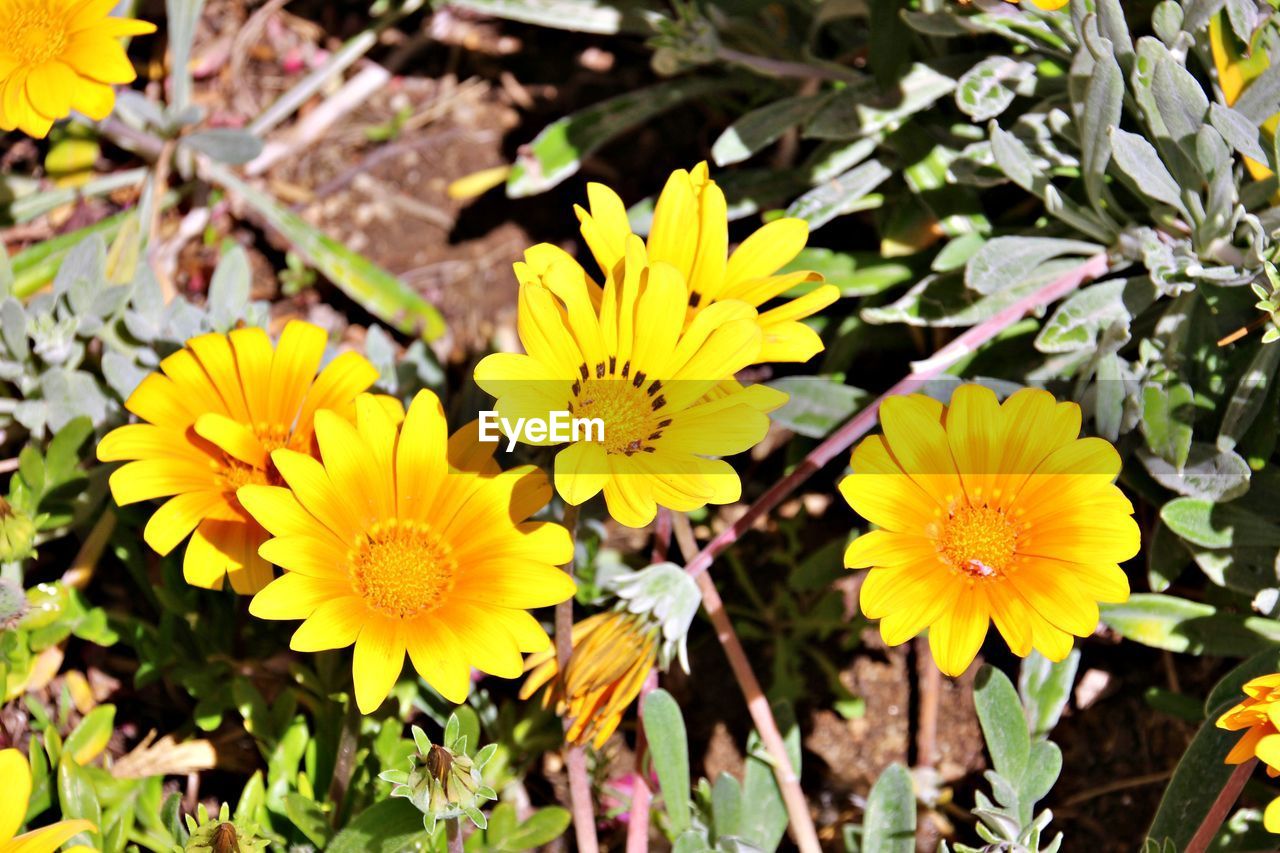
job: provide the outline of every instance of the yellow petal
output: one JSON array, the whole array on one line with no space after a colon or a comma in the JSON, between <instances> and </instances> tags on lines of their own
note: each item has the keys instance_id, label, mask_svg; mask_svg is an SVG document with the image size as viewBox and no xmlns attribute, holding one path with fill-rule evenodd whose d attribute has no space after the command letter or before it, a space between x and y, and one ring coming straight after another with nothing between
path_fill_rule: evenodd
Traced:
<instances>
[{"instance_id":1,"label":"yellow petal","mask_svg":"<svg viewBox=\"0 0 1280 853\"><path fill-rule=\"evenodd\" d=\"M962 591L950 608L929 628L929 641L932 655L940 670L947 675L957 678L969 667L982 644L989 626L989 610L985 593L979 585Z\"/></svg>"},{"instance_id":2,"label":"yellow petal","mask_svg":"<svg viewBox=\"0 0 1280 853\"><path fill-rule=\"evenodd\" d=\"M82 31L73 35L61 55L61 59L68 63L77 72L101 83L110 84L124 84L132 82L136 77L136 73L119 42L95 29Z\"/></svg>"},{"instance_id":3,"label":"yellow petal","mask_svg":"<svg viewBox=\"0 0 1280 853\"><path fill-rule=\"evenodd\" d=\"M269 422L276 424L292 424L315 377L324 353L327 336L318 326L294 319L286 325L277 344L270 368L269 381Z\"/></svg>"},{"instance_id":4,"label":"yellow petal","mask_svg":"<svg viewBox=\"0 0 1280 853\"><path fill-rule=\"evenodd\" d=\"M369 617L368 609L359 600L352 598L342 598L327 601L319 605L309 618L296 630L291 639L290 648L296 651L309 652L343 648L355 643Z\"/></svg>"},{"instance_id":5,"label":"yellow petal","mask_svg":"<svg viewBox=\"0 0 1280 853\"><path fill-rule=\"evenodd\" d=\"M356 700L361 713L368 714L376 710L386 698L402 671L406 651L404 639L398 627L389 620L372 619L364 625L356 642L353 660L353 671Z\"/></svg>"},{"instance_id":6,"label":"yellow petal","mask_svg":"<svg viewBox=\"0 0 1280 853\"><path fill-rule=\"evenodd\" d=\"M68 840L79 833L96 831L96 826L88 820L76 819L56 823L24 834L12 840L4 849L6 853L52 853Z\"/></svg>"},{"instance_id":7,"label":"yellow petal","mask_svg":"<svg viewBox=\"0 0 1280 853\"><path fill-rule=\"evenodd\" d=\"M400 518L424 519L432 507L447 469L447 425L438 397L426 390L419 392L412 401L401 429L396 450L395 470L396 474L397 508Z\"/></svg>"},{"instance_id":8,"label":"yellow petal","mask_svg":"<svg viewBox=\"0 0 1280 853\"><path fill-rule=\"evenodd\" d=\"M458 704L465 702L470 688L470 667L466 662L465 651L456 637L442 621L427 617L418 621L407 633L406 644L411 663L419 674L448 701Z\"/></svg>"},{"instance_id":9,"label":"yellow petal","mask_svg":"<svg viewBox=\"0 0 1280 853\"><path fill-rule=\"evenodd\" d=\"M152 515L144 530L144 539L150 547L162 556L167 555L199 525L215 509L228 507L227 497L222 491L198 491L179 494L171 498Z\"/></svg>"},{"instance_id":10,"label":"yellow petal","mask_svg":"<svg viewBox=\"0 0 1280 853\"><path fill-rule=\"evenodd\" d=\"M218 488L214 472L209 465L186 460L166 459L149 459L127 463L112 473L109 482L114 499L121 505L187 492L202 491Z\"/></svg>"},{"instance_id":11,"label":"yellow petal","mask_svg":"<svg viewBox=\"0 0 1280 853\"><path fill-rule=\"evenodd\" d=\"M580 442L571 445L558 453L555 458L555 488L564 500L575 507L582 504L600 492L608 479L608 460L602 445L588 442Z\"/></svg>"},{"instance_id":12,"label":"yellow petal","mask_svg":"<svg viewBox=\"0 0 1280 853\"><path fill-rule=\"evenodd\" d=\"M0 749L0 779L4 779L6 788L4 796L0 798L0 844L13 838L24 822L32 785L32 779L28 760L18 749Z\"/></svg>"},{"instance_id":13,"label":"yellow petal","mask_svg":"<svg viewBox=\"0 0 1280 853\"><path fill-rule=\"evenodd\" d=\"M327 601L350 595L351 587L347 581L321 579L294 572L286 572L255 594L249 605L249 612L257 618L277 620L305 619L311 616L319 606Z\"/></svg>"},{"instance_id":14,"label":"yellow petal","mask_svg":"<svg viewBox=\"0 0 1280 853\"><path fill-rule=\"evenodd\" d=\"M808 237L809 227L806 221L795 218L783 218L768 223L748 237L730 256L725 274L725 289L729 290L741 282L771 275L794 259L804 247Z\"/></svg>"}]
</instances>

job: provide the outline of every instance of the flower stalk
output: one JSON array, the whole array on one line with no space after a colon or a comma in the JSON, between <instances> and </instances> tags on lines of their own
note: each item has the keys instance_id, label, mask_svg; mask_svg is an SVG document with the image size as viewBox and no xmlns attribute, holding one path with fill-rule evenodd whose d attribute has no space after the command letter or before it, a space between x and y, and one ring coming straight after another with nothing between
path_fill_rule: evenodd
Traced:
<instances>
[{"instance_id":1,"label":"flower stalk","mask_svg":"<svg viewBox=\"0 0 1280 853\"><path fill-rule=\"evenodd\" d=\"M1186 848L1185 853L1205 853L1234 806L1258 762L1256 757L1236 766L1236 767L1219 793L1207 814Z\"/></svg>"}]
</instances>

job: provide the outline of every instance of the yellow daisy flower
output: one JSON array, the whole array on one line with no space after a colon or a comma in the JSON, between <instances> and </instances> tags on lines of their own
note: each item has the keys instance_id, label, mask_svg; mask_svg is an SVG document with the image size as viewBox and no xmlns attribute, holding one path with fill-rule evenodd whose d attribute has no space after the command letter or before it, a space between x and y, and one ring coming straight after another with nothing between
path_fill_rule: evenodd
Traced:
<instances>
[{"instance_id":1,"label":"yellow daisy flower","mask_svg":"<svg viewBox=\"0 0 1280 853\"><path fill-rule=\"evenodd\" d=\"M769 422L763 411L777 404L779 393L761 386L724 391L716 386L756 360L762 340L754 309L741 301L725 300L707 308L685 329L686 284L677 269L666 263L648 264L642 240L630 235L626 257L599 293L597 308L586 273L563 252L539 250L529 256L547 266L519 265L518 333L526 354L497 353L484 358L475 369L476 384L497 399L496 413L511 424L521 418L546 420L556 411L601 424L597 430L582 429L555 458L555 487L563 499L576 506L603 491L611 517L629 527L643 527L653 520L659 505L679 511L735 501L740 497L740 482L732 466L717 457L743 452L764 438ZM567 443L548 435L543 439L525 434L519 440L546 446Z\"/></svg>"},{"instance_id":2,"label":"yellow daisy flower","mask_svg":"<svg viewBox=\"0 0 1280 853\"><path fill-rule=\"evenodd\" d=\"M1216 727L1230 731L1244 730L1244 734L1226 757L1224 763L1238 765L1257 757L1265 766L1269 777L1280 777L1280 734L1273 720L1280 719L1280 674L1270 674L1253 679L1244 685L1245 699L1218 718ZM1264 814L1264 826L1269 832L1280 833L1280 797L1268 804Z\"/></svg>"},{"instance_id":3,"label":"yellow daisy flower","mask_svg":"<svg viewBox=\"0 0 1280 853\"><path fill-rule=\"evenodd\" d=\"M557 713L571 721L565 738L574 745L592 744L597 749L603 746L620 724L623 713L637 698L648 674L657 664L660 641L658 624L640 615L623 611L609 611L588 617L572 626L573 651L569 659L565 676L561 677L554 649L529 657L525 667L530 673L519 694L521 699L527 699L545 685L551 684L543 697L544 708L554 702Z\"/></svg>"},{"instance_id":4,"label":"yellow daisy flower","mask_svg":"<svg viewBox=\"0 0 1280 853\"><path fill-rule=\"evenodd\" d=\"M1069 654L1075 636L1089 636L1099 623L1098 602L1124 602L1130 593L1126 575L1117 564L1137 554L1140 539L1131 504L1113 483L1122 466L1116 450L1102 438L1079 438L1081 409L1040 390L1022 389L1000 404L989 389L969 384L956 389L948 407L920 394L887 399L879 411L884 434L867 438L852 452L851 473L838 486L852 508L881 529L859 536L846 551L845 564L851 568L871 567L860 590L860 604L867 618L878 619L885 643L899 645L927 628L934 660L946 675L959 675L971 664L993 620L1013 652L1024 657L1034 648L1055 662Z\"/></svg>"},{"instance_id":5,"label":"yellow daisy flower","mask_svg":"<svg viewBox=\"0 0 1280 853\"><path fill-rule=\"evenodd\" d=\"M822 281L818 273L809 271L775 274L798 255L808 239L808 223L798 218L775 219L747 237L730 256L726 196L711 178L705 161L688 171L679 169L671 174L656 203L647 247L650 263L671 263L686 282L689 323L703 308L723 300L740 300L757 309L801 283ZM765 336L756 362L804 362L823 349L821 338L801 321L838 300L839 288L824 284L793 300L758 314L757 321ZM622 259L631 230L623 201L609 187L594 183L588 185L589 211L575 205L583 236L606 277Z\"/></svg>"},{"instance_id":6,"label":"yellow daisy flower","mask_svg":"<svg viewBox=\"0 0 1280 853\"><path fill-rule=\"evenodd\" d=\"M55 120L67 117L73 109L96 121L106 118L113 110L115 95L111 85L130 83L137 77L119 38L155 32L155 26L149 22L110 16L119 0L0 0L0 131L19 129L33 137L44 138Z\"/></svg>"},{"instance_id":7,"label":"yellow daisy flower","mask_svg":"<svg viewBox=\"0 0 1280 853\"><path fill-rule=\"evenodd\" d=\"M24 823L32 788L32 778L28 760L18 749L0 749L0 780L4 780L5 791L0 797L0 853L52 853L73 836L82 832L96 832L96 826L89 821L81 819L62 821L19 835L18 831Z\"/></svg>"},{"instance_id":8,"label":"yellow daisy flower","mask_svg":"<svg viewBox=\"0 0 1280 853\"><path fill-rule=\"evenodd\" d=\"M166 555L191 534L184 558L184 577L195 586L220 589L225 575L236 592L250 595L265 586L272 576L270 565L257 554L267 535L261 526L246 514L235 496L240 485L279 481L268 454L281 447L308 452L312 444L312 420L321 407L351 414L355 397L374 383L379 373L364 357L350 351L337 356L317 377L327 338L321 328L297 320L287 324L274 351L266 331L256 328L239 329L227 335L210 333L190 340L185 348L161 361L161 372L147 375L124 406L144 422L117 428L103 438L97 449L100 461L129 461L109 477L113 497L121 505L169 496L145 526L144 539L158 554Z\"/></svg>"},{"instance_id":9,"label":"yellow daisy flower","mask_svg":"<svg viewBox=\"0 0 1280 853\"><path fill-rule=\"evenodd\" d=\"M471 667L505 678L517 678L523 670L521 652L541 651L549 645L547 635L526 609L553 605L572 597L576 585L558 566L571 560L574 545L566 529L554 523L526 521L549 501L550 489L543 472L530 465L502 472L492 457L494 445L480 443L475 422L449 438L442 408L432 392L419 392L401 422L371 394L357 398L355 424L330 411L319 411L314 420L320 459L289 449L276 450L271 458L287 488L250 484L239 489L239 500L274 536L259 549L263 557L287 571L252 598L250 613L264 619L305 619L290 641L296 651L318 651L355 645L353 671L357 705L366 714L380 706L400 674L406 653L417 672L450 701L461 703L468 695Z\"/></svg>"}]
</instances>

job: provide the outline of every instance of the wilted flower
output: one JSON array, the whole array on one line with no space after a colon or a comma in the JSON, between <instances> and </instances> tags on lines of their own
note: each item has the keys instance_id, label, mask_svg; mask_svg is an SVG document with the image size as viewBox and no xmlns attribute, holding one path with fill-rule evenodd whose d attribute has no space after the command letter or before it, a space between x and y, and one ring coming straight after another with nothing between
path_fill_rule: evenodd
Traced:
<instances>
[{"instance_id":1,"label":"wilted flower","mask_svg":"<svg viewBox=\"0 0 1280 853\"><path fill-rule=\"evenodd\" d=\"M271 567L257 552L269 535L246 512L235 495L241 485L279 482L269 454L280 447L311 453L314 415L322 408L351 416L354 398L376 380L379 372L362 356L351 351L335 357L317 376L326 346L326 333L319 327L296 320L286 326L275 348L264 330L246 327L227 334L207 334L188 341L186 347L161 361L161 372L147 375L124 405L144 422L118 427L103 438L97 449L100 461L130 461L111 474L110 485L115 500L122 505L164 497L169 498L150 518L142 537L158 553L165 556L190 535L183 563L184 576L191 585L220 589L226 576L237 593L254 594L271 581Z\"/></svg>"},{"instance_id":2,"label":"wilted flower","mask_svg":"<svg viewBox=\"0 0 1280 853\"><path fill-rule=\"evenodd\" d=\"M248 485L237 494L244 506L274 537L261 546L261 556L287 570L253 598L249 612L263 619L305 619L290 641L296 651L316 651L354 646L353 673L357 705L364 714L374 711L385 699L403 669L406 653L418 673L451 702L462 703L470 690L472 668L512 679L522 672L522 653L548 648L548 636L526 609L556 604L572 596L576 585L559 567L573 557L570 534L558 524L527 520L550 500L550 488L544 473L530 465L502 471L493 457L494 445L478 443L475 423L449 437L443 411L434 393L421 391L404 415L370 394L357 398L355 424L326 409L314 417L320 459L289 449L276 450L270 457L285 486Z\"/></svg>"},{"instance_id":3,"label":"wilted flower","mask_svg":"<svg viewBox=\"0 0 1280 853\"><path fill-rule=\"evenodd\" d=\"M1280 734L1274 721L1280 718L1280 674L1270 674L1253 679L1244 685L1245 699L1218 718L1216 727L1230 731L1244 731L1243 735L1225 758L1226 764L1242 764L1256 757L1265 765L1268 777L1280 777ZM1268 804L1264 814L1264 826L1269 832L1280 833L1280 797Z\"/></svg>"},{"instance_id":4,"label":"wilted flower","mask_svg":"<svg viewBox=\"0 0 1280 853\"><path fill-rule=\"evenodd\" d=\"M544 695L543 705L555 703L557 712L571 721L565 736L570 743L602 746L617 728L625 711L638 696L648 675L657 665L665 669L677 658L687 673L686 634L701 601L695 582L678 566L665 562L634 573L614 583L621 601L616 609L591 616L575 624L572 631L573 650L564 674L560 674L554 650L531 656L525 666L531 671L519 695L525 700L546 684L551 685Z\"/></svg>"},{"instance_id":5,"label":"wilted flower","mask_svg":"<svg viewBox=\"0 0 1280 853\"><path fill-rule=\"evenodd\" d=\"M465 817L480 829L487 828L487 820L480 808L485 802L496 799L496 792L484 784L482 770L497 750L497 744L490 744L479 750L473 759L468 753L466 736L460 734L460 724L456 715L451 715L446 724L442 744L433 744L423 730L416 725L412 727L412 735L418 752L410 758L410 771L390 770L382 772L379 778L394 784L390 796L407 798L424 816L424 826L427 831L432 831L438 821Z\"/></svg>"},{"instance_id":6,"label":"wilted flower","mask_svg":"<svg viewBox=\"0 0 1280 853\"><path fill-rule=\"evenodd\" d=\"M149 22L112 16L117 0L0 0L0 131L19 129L31 136L43 139L55 121L68 116L73 109L96 121L106 118L112 112L115 95L111 85L131 83L137 77L119 38L155 32L155 26Z\"/></svg>"},{"instance_id":7,"label":"wilted flower","mask_svg":"<svg viewBox=\"0 0 1280 853\"><path fill-rule=\"evenodd\" d=\"M0 851L13 851L23 853L52 853L78 833L96 831L95 825L87 820L79 819L62 821L19 835L18 831L25 821L32 788L32 776L27 758L17 749L0 749L0 780L4 780L4 791L0 798Z\"/></svg>"},{"instance_id":8,"label":"wilted flower","mask_svg":"<svg viewBox=\"0 0 1280 853\"><path fill-rule=\"evenodd\" d=\"M1075 403L1059 403L1048 392L1023 388L1001 404L990 389L968 384L955 390L949 407L920 394L886 400L879 412L885 435L866 438L852 453L852 472L838 487L854 510L881 529L860 535L848 548L844 563L850 568L872 568L861 586L860 603L867 618L880 619L880 633L888 645L899 645L927 628L933 657L944 674L960 675L973 660L993 620L1015 654L1026 657L1033 647L1055 662L1071 651L1074 636L1089 636L1099 623L1098 602L1122 602L1129 597L1129 581L1118 563L1137 554L1140 538L1130 502L1113 483L1122 465L1116 450L1102 438L1080 438L1081 412Z\"/></svg>"}]
</instances>

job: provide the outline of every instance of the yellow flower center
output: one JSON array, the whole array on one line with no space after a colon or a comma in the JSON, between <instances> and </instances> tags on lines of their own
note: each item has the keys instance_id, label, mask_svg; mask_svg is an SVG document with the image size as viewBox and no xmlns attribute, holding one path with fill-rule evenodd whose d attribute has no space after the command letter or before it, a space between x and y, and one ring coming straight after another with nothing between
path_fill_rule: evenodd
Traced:
<instances>
[{"instance_id":1,"label":"yellow flower center","mask_svg":"<svg viewBox=\"0 0 1280 853\"><path fill-rule=\"evenodd\" d=\"M1018 535L1017 529L1008 519L1003 510L982 506L965 505L957 509L944 521L938 543L939 553L954 569L974 578L991 578L1004 576L1012 566Z\"/></svg>"},{"instance_id":2,"label":"yellow flower center","mask_svg":"<svg viewBox=\"0 0 1280 853\"><path fill-rule=\"evenodd\" d=\"M662 412L667 404L660 380L650 379L642 372L631 373L630 362L623 363L620 372L615 359L611 358L609 364L599 363L592 372L585 364L580 366L582 379L574 382L572 389L574 397L568 409L576 419L599 419L603 424L605 452L630 456L638 452L654 452L653 442L660 438L663 430L672 422Z\"/></svg>"},{"instance_id":3,"label":"yellow flower center","mask_svg":"<svg viewBox=\"0 0 1280 853\"><path fill-rule=\"evenodd\" d=\"M355 590L371 608L393 617L407 618L436 609L453 588L458 567L451 548L424 522L391 519L374 525L367 533L359 536L349 556L349 572Z\"/></svg>"},{"instance_id":4,"label":"yellow flower center","mask_svg":"<svg viewBox=\"0 0 1280 853\"><path fill-rule=\"evenodd\" d=\"M6 19L0 22L0 49L13 55L25 66L38 66L61 55L68 42L67 21L64 13L48 0L19 0L8 7Z\"/></svg>"}]
</instances>

